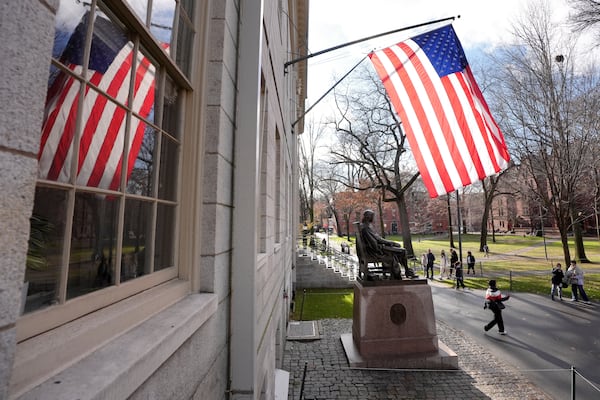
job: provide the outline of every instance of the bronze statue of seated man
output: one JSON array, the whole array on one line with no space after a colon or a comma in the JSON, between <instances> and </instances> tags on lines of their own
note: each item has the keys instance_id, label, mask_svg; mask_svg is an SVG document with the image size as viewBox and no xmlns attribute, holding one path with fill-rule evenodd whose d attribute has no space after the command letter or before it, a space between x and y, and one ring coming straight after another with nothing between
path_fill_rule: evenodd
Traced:
<instances>
[{"instance_id":1,"label":"bronze statue of seated man","mask_svg":"<svg viewBox=\"0 0 600 400\"><path fill-rule=\"evenodd\" d=\"M374 212L371 210L364 211L360 227L360 233L365 251L369 257L376 259L382 262L384 270L390 270L393 278L398 280L402 279L400 268L400 263L404 268L406 278L415 275L408 265L405 249L401 247L398 243L385 239L375 232L372 226L374 218Z\"/></svg>"}]
</instances>

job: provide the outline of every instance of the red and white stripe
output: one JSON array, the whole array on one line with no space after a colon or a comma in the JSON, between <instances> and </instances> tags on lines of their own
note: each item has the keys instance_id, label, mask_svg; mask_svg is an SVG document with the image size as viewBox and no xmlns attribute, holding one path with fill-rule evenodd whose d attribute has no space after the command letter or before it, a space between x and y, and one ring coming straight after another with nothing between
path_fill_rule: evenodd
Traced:
<instances>
[{"instance_id":1,"label":"red and white stripe","mask_svg":"<svg viewBox=\"0 0 600 400\"><path fill-rule=\"evenodd\" d=\"M413 40L409 40L370 54L371 60L384 85L393 105L403 124L403 128L425 185L432 198L454 191L498 172L508 165L509 157L503 136L495 122L468 66L463 71L440 78L426 55Z\"/></svg>"},{"instance_id":2,"label":"red and white stripe","mask_svg":"<svg viewBox=\"0 0 600 400\"><path fill-rule=\"evenodd\" d=\"M39 178L67 182L71 181L76 119L78 107L82 106L81 127L76 184L81 185L116 190L119 186L125 137L126 111L89 86L84 87L83 101L80 104L80 83L70 76L63 76L58 78L50 89L43 128L39 157ZM127 105L131 78L133 51L131 42L121 49L105 73L89 71L89 81L122 104ZM133 103L130 109L146 118L151 110L154 100L155 67L144 57L138 54L137 61ZM142 142L146 124L134 117L131 122L129 140L127 144L129 151L127 167L127 177L131 171ZM81 74L81 66L72 65L68 67L77 74Z\"/></svg>"}]
</instances>

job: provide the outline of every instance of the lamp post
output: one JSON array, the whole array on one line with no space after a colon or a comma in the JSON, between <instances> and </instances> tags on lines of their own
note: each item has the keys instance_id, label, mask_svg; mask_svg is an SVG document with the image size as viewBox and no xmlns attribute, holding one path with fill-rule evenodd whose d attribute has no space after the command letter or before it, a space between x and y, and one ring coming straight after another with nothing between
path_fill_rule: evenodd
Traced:
<instances>
[{"instance_id":1,"label":"lamp post","mask_svg":"<svg viewBox=\"0 0 600 400\"><path fill-rule=\"evenodd\" d=\"M330 244L329 240L331 219L330 209L329 211L327 221L327 241L326 252L329 256Z\"/></svg>"}]
</instances>

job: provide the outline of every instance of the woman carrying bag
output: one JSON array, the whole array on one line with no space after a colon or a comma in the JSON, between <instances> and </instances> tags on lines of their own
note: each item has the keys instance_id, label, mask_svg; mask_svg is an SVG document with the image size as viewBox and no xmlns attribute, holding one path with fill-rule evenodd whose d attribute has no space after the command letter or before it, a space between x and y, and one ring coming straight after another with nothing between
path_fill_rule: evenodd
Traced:
<instances>
[{"instance_id":1,"label":"woman carrying bag","mask_svg":"<svg viewBox=\"0 0 600 400\"><path fill-rule=\"evenodd\" d=\"M492 311L494 315L494 319L483 327L486 332L490 330L493 326L498 325L499 333L502 335L506 335L502 315L502 311L505 307L503 303L511 297L508 295L503 297L499 289L497 288L495 279L488 282L488 289L486 290L485 299L484 309L488 308Z\"/></svg>"}]
</instances>

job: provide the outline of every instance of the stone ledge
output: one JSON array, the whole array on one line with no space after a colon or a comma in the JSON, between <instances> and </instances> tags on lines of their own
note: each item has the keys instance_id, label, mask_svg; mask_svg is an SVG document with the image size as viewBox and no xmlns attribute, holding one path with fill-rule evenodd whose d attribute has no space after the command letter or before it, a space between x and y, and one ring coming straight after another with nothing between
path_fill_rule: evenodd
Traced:
<instances>
[{"instance_id":1,"label":"stone ledge","mask_svg":"<svg viewBox=\"0 0 600 400\"><path fill-rule=\"evenodd\" d=\"M367 358L362 357L354 343L351 333L347 333L340 336L350 368L395 369L422 369L445 370L454 370L458 369L458 357L451 349L442 342L438 340L438 352L410 354L394 357L389 357Z\"/></svg>"},{"instance_id":2,"label":"stone ledge","mask_svg":"<svg viewBox=\"0 0 600 400\"><path fill-rule=\"evenodd\" d=\"M59 400L70 398L85 400L112 398L124 399L131 395L137 388L217 311L217 296L213 294L193 294L172 305L124 334L116 338L65 370L51 377L34 388L24 393L13 393L11 399L32 399Z\"/></svg>"}]
</instances>

